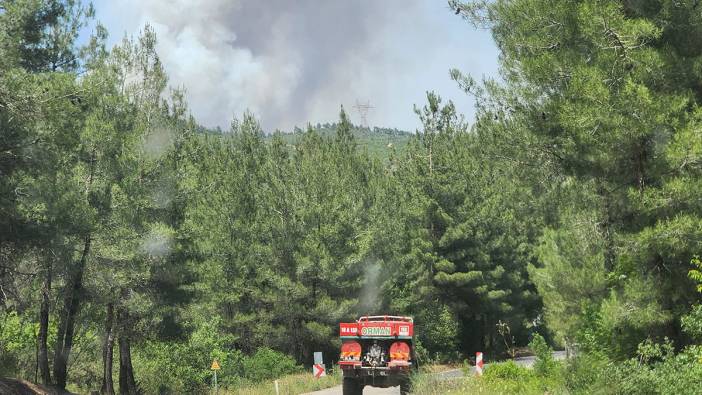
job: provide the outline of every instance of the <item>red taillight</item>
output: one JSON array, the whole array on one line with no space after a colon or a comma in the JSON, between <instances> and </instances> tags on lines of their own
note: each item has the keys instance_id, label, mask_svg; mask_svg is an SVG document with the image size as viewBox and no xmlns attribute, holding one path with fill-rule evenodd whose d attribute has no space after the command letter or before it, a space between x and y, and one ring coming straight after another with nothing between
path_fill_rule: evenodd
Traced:
<instances>
[{"instance_id":1,"label":"red taillight","mask_svg":"<svg viewBox=\"0 0 702 395\"><path fill-rule=\"evenodd\" d=\"M401 360L406 361L410 359L410 348L408 344L404 342L396 342L391 345L389 352L391 360Z\"/></svg>"},{"instance_id":2,"label":"red taillight","mask_svg":"<svg viewBox=\"0 0 702 395\"><path fill-rule=\"evenodd\" d=\"M343 361L356 361L360 360L361 356L361 346L358 342L354 341L347 341L342 344L340 360Z\"/></svg>"}]
</instances>

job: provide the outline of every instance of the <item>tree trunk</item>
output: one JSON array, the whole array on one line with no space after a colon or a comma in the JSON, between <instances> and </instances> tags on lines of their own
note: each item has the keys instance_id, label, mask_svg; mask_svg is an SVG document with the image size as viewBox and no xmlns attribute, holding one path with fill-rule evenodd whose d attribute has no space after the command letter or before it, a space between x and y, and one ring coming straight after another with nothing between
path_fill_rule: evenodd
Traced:
<instances>
[{"instance_id":1,"label":"tree trunk","mask_svg":"<svg viewBox=\"0 0 702 395\"><path fill-rule=\"evenodd\" d=\"M56 352L54 358L53 370L56 386L61 389L65 389L67 378L67 365L72 346L76 316L79 310L81 298L82 286L82 281L85 267L91 244L91 237L89 233L84 240L84 248L77 268L73 275L70 288L68 288L65 297L63 310L59 327L59 335L57 339Z\"/></svg>"},{"instance_id":2,"label":"tree trunk","mask_svg":"<svg viewBox=\"0 0 702 395\"><path fill-rule=\"evenodd\" d=\"M4 311L8 310L7 302L7 298L4 290L2 286L4 279L6 275L6 270L4 266L0 266L0 307L2 307Z\"/></svg>"},{"instance_id":3,"label":"tree trunk","mask_svg":"<svg viewBox=\"0 0 702 395\"><path fill-rule=\"evenodd\" d=\"M55 383L59 389L65 389L67 378L67 365L72 346L75 322L75 318L79 310L81 298L83 276L91 245L91 234L89 231L84 237L84 248L76 270L73 273L70 284L65 293L63 310L61 316L56 343L53 367ZM90 205L89 195L91 190L94 174L96 159L96 149L93 147L89 164L89 174L85 181L85 194L86 202Z\"/></svg>"},{"instance_id":4,"label":"tree trunk","mask_svg":"<svg viewBox=\"0 0 702 395\"><path fill-rule=\"evenodd\" d=\"M135 382L131 358L129 334L127 330L121 330L119 338L120 362L119 384L120 390L120 395L138 395L138 390ZM121 325L127 325L128 321L128 313L123 310L118 315L118 319Z\"/></svg>"},{"instance_id":5,"label":"tree trunk","mask_svg":"<svg viewBox=\"0 0 702 395\"><path fill-rule=\"evenodd\" d=\"M47 343L50 305L50 295L52 283L52 263L50 260L47 264L45 276L42 288L42 298L40 310L39 325L39 332L37 340L38 344L38 359L37 363L41 376L41 382L46 385L51 385L51 379L48 355Z\"/></svg>"},{"instance_id":6,"label":"tree trunk","mask_svg":"<svg viewBox=\"0 0 702 395\"><path fill-rule=\"evenodd\" d=\"M604 261L606 272L612 272L616 258L614 234L614 221L612 213L612 198L610 193L601 180L597 180L597 193L602 200L602 207L599 222L599 226L604 242Z\"/></svg>"},{"instance_id":7,"label":"tree trunk","mask_svg":"<svg viewBox=\"0 0 702 395\"><path fill-rule=\"evenodd\" d=\"M114 320L114 303L108 303L107 308L105 326L105 335L103 343L103 377L101 389L101 395L115 395L112 374L113 364L114 338L113 322Z\"/></svg>"}]
</instances>

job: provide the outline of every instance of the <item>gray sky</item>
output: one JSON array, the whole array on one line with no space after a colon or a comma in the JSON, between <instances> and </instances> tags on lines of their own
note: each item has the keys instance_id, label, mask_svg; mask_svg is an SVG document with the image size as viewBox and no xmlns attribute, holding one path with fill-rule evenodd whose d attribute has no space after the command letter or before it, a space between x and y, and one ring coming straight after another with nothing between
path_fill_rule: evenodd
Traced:
<instances>
[{"instance_id":1,"label":"gray sky","mask_svg":"<svg viewBox=\"0 0 702 395\"><path fill-rule=\"evenodd\" d=\"M368 116L370 126L394 127L412 131L420 125L412 109L414 104L424 105L426 90L434 90L446 99L452 99L461 112L471 119L474 113L472 99L459 90L447 73L453 66L478 78L497 75L497 51L488 32L475 29L452 12L444 0L297 0L96 0L97 19L107 26L113 44L126 33L135 36L146 23L151 23L158 35L158 51L168 73L171 85L185 87L192 112L202 125L227 128L232 118L249 109L260 119L265 130L272 131L277 128L288 131L295 126L337 120L340 105L344 105L353 122L360 123L360 116L353 107L357 100L374 105Z\"/></svg>"}]
</instances>

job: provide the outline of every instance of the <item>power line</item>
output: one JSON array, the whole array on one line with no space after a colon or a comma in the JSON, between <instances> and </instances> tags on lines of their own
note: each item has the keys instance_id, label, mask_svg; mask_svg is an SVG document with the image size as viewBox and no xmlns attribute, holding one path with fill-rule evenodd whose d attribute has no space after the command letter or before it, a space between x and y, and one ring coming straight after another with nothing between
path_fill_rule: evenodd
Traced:
<instances>
[{"instance_id":1,"label":"power line","mask_svg":"<svg viewBox=\"0 0 702 395\"><path fill-rule=\"evenodd\" d=\"M375 108L376 107L372 106L371 106L369 101L364 102L366 103L359 102L358 98L354 106L353 106L357 111L358 112L361 119L361 126L368 127L368 119L367 119L369 111Z\"/></svg>"}]
</instances>

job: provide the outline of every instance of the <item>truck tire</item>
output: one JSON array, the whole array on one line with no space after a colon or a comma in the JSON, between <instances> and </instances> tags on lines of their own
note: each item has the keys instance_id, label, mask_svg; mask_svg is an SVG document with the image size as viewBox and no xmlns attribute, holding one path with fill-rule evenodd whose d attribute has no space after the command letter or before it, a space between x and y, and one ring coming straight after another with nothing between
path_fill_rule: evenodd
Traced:
<instances>
[{"instance_id":1,"label":"truck tire","mask_svg":"<svg viewBox=\"0 0 702 395\"><path fill-rule=\"evenodd\" d=\"M407 378L403 378L400 382L400 394L403 395L407 395L411 393L411 381L409 377L405 377Z\"/></svg>"},{"instance_id":2,"label":"truck tire","mask_svg":"<svg viewBox=\"0 0 702 395\"><path fill-rule=\"evenodd\" d=\"M349 377L345 377L343 380L343 384L342 389L343 395L362 395L362 388L360 385L359 381L353 378Z\"/></svg>"}]
</instances>

